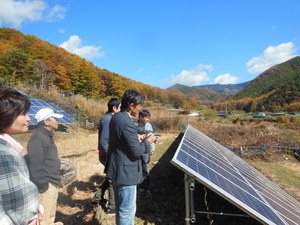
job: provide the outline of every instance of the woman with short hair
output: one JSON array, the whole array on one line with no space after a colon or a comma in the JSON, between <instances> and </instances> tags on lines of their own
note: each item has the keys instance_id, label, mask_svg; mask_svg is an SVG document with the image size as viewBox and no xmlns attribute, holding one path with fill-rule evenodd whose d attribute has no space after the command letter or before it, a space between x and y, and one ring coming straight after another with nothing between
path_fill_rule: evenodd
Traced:
<instances>
[{"instance_id":1,"label":"woman with short hair","mask_svg":"<svg viewBox=\"0 0 300 225\"><path fill-rule=\"evenodd\" d=\"M37 217L39 210L38 188L30 181L28 168L23 155L24 148L11 136L20 133L25 133L28 129L30 119L27 113L30 107L30 101L27 97L14 89L10 88L0 88L0 225L7 225L15 224L22 225L35 225L39 224Z\"/></svg>"}]
</instances>

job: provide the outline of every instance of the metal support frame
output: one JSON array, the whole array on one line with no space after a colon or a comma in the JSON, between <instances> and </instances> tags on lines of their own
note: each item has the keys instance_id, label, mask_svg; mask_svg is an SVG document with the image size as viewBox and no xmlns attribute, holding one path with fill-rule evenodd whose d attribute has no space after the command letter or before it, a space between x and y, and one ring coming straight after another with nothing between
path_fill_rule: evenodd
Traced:
<instances>
[{"instance_id":1,"label":"metal support frame","mask_svg":"<svg viewBox=\"0 0 300 225\"><path fill-rule=\"evenodd\" d=\"M195 211L194 198L195 183L195 179L189 176L185 173L184 176L185 196L185 207L186 215L185 217L186 225L190 225L190 223L195 223L196 221L196 214L206 214L222 216L226 216L245 217L250 217L249 215L245 214L235 214L219 212L198 211Z\"/></svg>"},{"instance_id":2,"label":"metal support frame","mask_svg":"<svg viewBox=\"0 0 300 225\"><path fill-rule=\"evenodd\" d=\"M189 183L189 176L186 174L184 174L184 178L185 194L185 207L186 215L185 217L186 225L190 225L190 200Z\"/></svg>"},{"instance_id":3,"label":"metal support frame","mask_svg":"<svg viewBox=\"0 0 300 225\"><path fill-rule=\"evenodd\" d=\"M228 216L243 217L250 217L249 215L245 214L232 214L230 213L216 212L200 211L195 211L196 214L206 214L215 215L224 216Z\"/></svg>"}]
</instances>

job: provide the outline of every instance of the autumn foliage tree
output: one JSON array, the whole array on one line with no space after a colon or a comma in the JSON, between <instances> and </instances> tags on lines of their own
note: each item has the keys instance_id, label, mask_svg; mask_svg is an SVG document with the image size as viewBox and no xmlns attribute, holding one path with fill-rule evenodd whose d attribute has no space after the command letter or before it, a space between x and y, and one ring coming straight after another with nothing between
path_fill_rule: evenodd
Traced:
<instances>
[{"instance_id":1,"label":"autumn foliage tree","mask_svg":"<svg viewBox=\"0 0 300 225\"><path fill-rule=\"evenodd\" d=\"M9 80L13 83L23 82L29 84L34 85L42 89L46 89L53 84L62 91L68 93L79 94L87 97L100 98L105 98L110 96L121 97L127 89L135 89L143 94L150 100L164 104L171 104L177 108L185 107L189 108L195 106L195 102L190 100L188 97L181 93L174 94L173 92L134 81L121 75L111 72L105 69L101 69L95 66L90 62L77 55L69 53L64 49L42 40L32 35L25 35L16 30L7 28L0 28L0 82L4 82Z\"/></svg>"}]
</instances>

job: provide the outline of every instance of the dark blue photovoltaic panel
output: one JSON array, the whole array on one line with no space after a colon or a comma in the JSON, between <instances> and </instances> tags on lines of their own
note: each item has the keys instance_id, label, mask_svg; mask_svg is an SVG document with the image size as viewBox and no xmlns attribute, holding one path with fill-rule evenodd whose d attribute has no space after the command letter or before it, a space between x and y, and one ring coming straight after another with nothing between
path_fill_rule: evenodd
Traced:
<instances>
[{"instance_id":1,"label":"dark blue photovoltaic panel","mask_svg":"<svg viewBox=\"0 0 300 225\"><path fill-rule=\"evenodd\" d=\"M61 113L60 114L64 115L64 117L69 119L73 119L74 118L67 113L62 110L62 109L55 105L51 103L49 105L57 112Z\"/></svg>"},{"instance_id":2,"label":"dark blue photovoltaic panel","mask_svg":"<svg viewBox=\"0 0 300 225\"><path fill-rule=\"evenodd\" d=\"M62 114L63 116L62 118L58 118L59 125L60 124L70 124L74 123L73 119L74 118L54 104L49 104L42 100L36 99L30 99L31 105L31 106L28 112L28 116L30 117L30 125L36 125L37 123L35 116L38 111L43 108L51 108L53 109L55 113Z\"/></svg>"},{"instance_id":3,"label":"dark blue photovoltaic panel","mask_svg":"<svg viewBox=\"0 0 300 225\"><path fill-rule=\"evenodd\" d=\"M286 225L295 225L300 224L300 203L243 160L235 154L199 131L190 126L188 126L183 138L171 162L191 176L195 177L201 183L213 190L221 196L228 200L251 216L259 221L267 224Z\"/></svg>"}]
</instances>

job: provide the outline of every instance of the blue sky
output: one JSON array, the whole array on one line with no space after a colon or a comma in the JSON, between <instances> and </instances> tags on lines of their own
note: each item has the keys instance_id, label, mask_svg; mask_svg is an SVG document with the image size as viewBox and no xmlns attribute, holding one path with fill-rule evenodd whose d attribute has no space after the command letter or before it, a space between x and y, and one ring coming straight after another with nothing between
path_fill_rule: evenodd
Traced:
<instances>
[{"instance_id":1,"label":"blue sky","mask_svg":"<svg viewBox=\"0 0 300 225\"><path fill-rule=\"evenodd\" d=\"M300 37L300 0L162 0L28 0L24 1L8 0L0 0L0 26L14 28L26 34L31 34L83 57L99 67L143 83L163 88L167 88L173 84L178 83L190 86L218 83L224 84L245 82L253 79L262 72L274 65L299 55Z\"/></svg>"}]
</instances>

